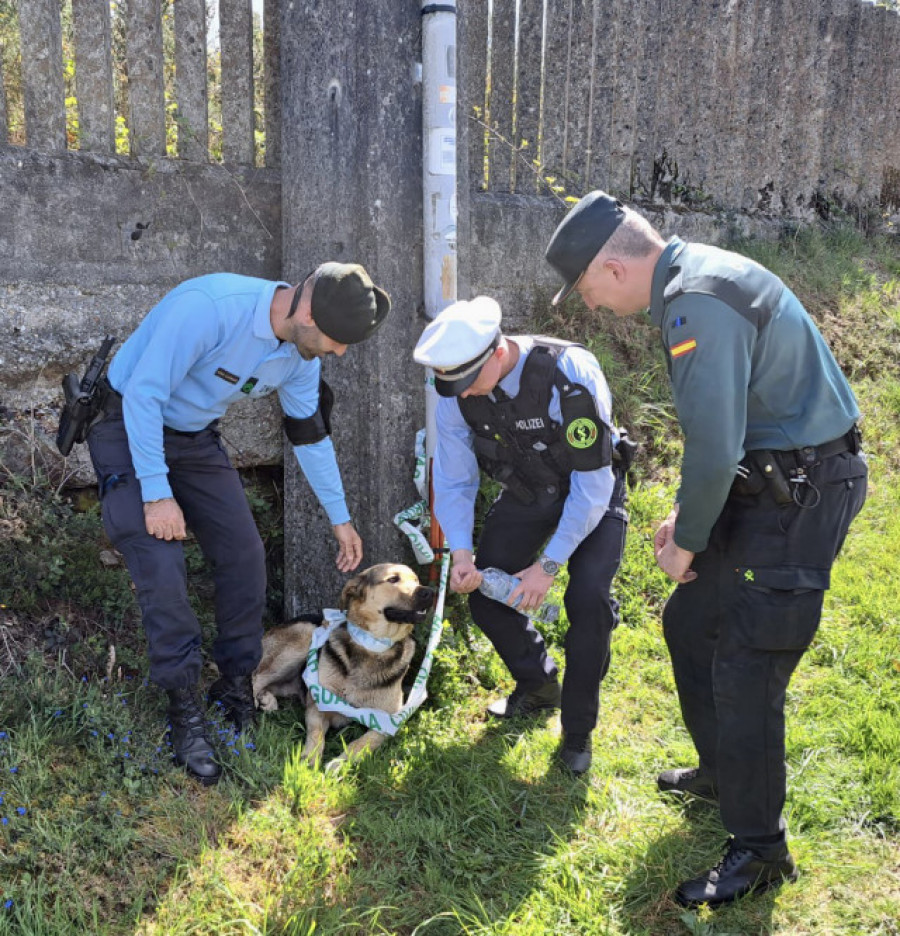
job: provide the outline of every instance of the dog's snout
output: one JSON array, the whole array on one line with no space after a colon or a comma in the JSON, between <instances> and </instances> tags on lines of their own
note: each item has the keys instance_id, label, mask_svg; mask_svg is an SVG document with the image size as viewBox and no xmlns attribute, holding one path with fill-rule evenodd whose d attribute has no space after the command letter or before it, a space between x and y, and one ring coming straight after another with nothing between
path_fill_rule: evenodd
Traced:
<instances>
[{"instance_id":1,"label":"dog's snout","mask_svg":"<svg viewBox=\"0 0 900 936\"><path fill-rule=\"evenodd\" d=\"M435 589L425 586L419 586L416 590L414 598L418 607L426 607L433 603L436 594Z\"/></svg>"}]
</instances>

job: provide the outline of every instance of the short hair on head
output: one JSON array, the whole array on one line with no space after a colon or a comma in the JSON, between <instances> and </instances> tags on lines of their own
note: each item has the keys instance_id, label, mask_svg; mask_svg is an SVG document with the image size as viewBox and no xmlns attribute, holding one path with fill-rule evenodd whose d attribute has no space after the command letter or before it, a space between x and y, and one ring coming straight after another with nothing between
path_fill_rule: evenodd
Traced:
<instances>
[{"instance_id":1,"label":"short hair on head","mask_svg":"<svg viewBox=\"0 0 900 936\"><path fill-rule=\"evenodd\" d=\"M626 208L624 218L598 253L599 258L607 259L614 256L629 258L647 257L655 248L664 245L665 241L661 236L643 216L630 208Z\"/></svg>"}]
</instances>

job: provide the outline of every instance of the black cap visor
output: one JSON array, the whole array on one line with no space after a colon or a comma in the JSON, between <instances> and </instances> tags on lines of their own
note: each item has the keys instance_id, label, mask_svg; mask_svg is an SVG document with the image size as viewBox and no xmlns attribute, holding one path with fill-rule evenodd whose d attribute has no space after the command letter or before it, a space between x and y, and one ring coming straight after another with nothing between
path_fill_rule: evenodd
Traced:
<instances>
[{"instance_id":1,"label":"black cap visor","mask_svg":"<svg viewBox=\"0 0 900 936\"><path fill-rule=\"evenodd\" d=\"M483 367L493 354L499 344L499 335L496 335L490 346L474 358L457 367L444 369L434 369L435 383L435 388L439 396L450 398L460 395L477 380Z\"/></svg>"},{"instance_id":2,"label":"black cap visor","mask_svg":"<svg viewBox=\"0 0 900 936\"><path fill-rule=\"evenodd\" d=\"M587 271L586 267L576 278L562 287L552 300L552 305L557 306L566 301L576 289Z\"/></svg>"}]
</instances>

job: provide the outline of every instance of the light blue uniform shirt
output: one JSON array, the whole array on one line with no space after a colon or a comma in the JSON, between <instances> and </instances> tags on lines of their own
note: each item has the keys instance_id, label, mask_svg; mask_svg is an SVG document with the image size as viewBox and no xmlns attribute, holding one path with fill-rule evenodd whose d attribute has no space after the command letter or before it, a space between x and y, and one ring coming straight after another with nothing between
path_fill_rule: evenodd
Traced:
<instances>
[{"instance_id":1,"label":"light blue uniform shirt","mask_svg":"<svg viewBox=\"0 0 900 936\"><path fill-rule=\"evenodd\" d=\"M480 476L473 445L474 434L461 414L457 399L440 397L436 409L437 439L433 469L435 513L452 552L458 549L473 550L474 508ZM612 468L606 467L592 471L572 471L571 485L558 526L543 552L558 563L565 563L580 544L597 526L607 510L614 484ZM558 359L558 367L569 379L585 386L595 399L600 419L612 427L611 397L605 378L594 356L584 348L572 347L563 350ZM515 367L498 384L511 398L518 394L524 362L534 343L532 336L506 338L519 347L520 355ZM550 418L558 422L562 421L558 390L553 387L549 407Z\"/></svg>"},{"instance_id":2,"label":"light blue uniform shirt","mask_svg":"<svg viewBox=\"0 0 900 936\"><path fill-rule=\"evenodd\" d=\"M136 475L140 482L144 502L172 496L164 454L163 427L196 432L223 415L231 404L245 397L263 397L277 390L284 413L295 418L309 417L318 409L321 360L305 361L292 343L278 341L271 327L270 307L276 288L290 284L222 272L188 280L169 292L149 313L116 354L109 368L109 383L123 395L123 414ZM294 448L299 464L333 525L350 520L331 437L319 442Z\"/></svg>"}]
</instances>

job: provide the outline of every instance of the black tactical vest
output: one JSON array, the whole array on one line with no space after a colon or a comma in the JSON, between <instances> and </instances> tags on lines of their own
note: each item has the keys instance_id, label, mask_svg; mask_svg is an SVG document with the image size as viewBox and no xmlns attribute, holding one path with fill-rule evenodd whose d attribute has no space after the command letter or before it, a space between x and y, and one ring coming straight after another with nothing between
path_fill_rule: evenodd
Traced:
<instances>
[{"instance_id":1,"label":"black tactical vest","mask_svg":"<svg viewBox=\"0 0 900 936\"><path fill-rule=\"evenodd\" d=\"M480 468L491 477L500 482L522 503L531 503L540 493L567 493L572 470L593 470L611 464L611 437L609 428L600 420L593 396L585 387L569 380L556 365L559 354L574 343L541 337L536 338L523 366L518 395L510 399L498 386L493 392L494 400L485 395L460 398L458 402L462 415L475 434L474 449ZM560 393L562 423L552 420L548 411L554 385Z\"/></svg>"}]
</instances>

